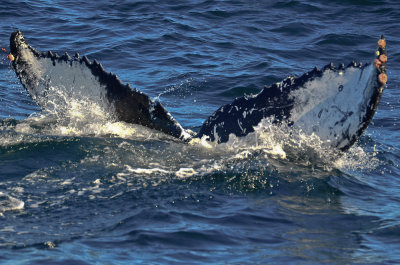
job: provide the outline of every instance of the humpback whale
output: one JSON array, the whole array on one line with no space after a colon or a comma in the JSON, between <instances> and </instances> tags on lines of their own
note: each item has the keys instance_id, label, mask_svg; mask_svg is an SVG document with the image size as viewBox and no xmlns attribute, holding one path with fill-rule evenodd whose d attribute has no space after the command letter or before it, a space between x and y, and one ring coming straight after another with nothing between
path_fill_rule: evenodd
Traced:
<instances>
[{"instance_id":1,"label":"humpback whale","mask_svg":"<svg viewBox=\"0 0 400 265\"><path fill-rule=\"evenodd\" d=\"M235 99L232 103L222 106L205 121L197 134L189 134L158 101L154 101L147 95L122 82L115 74L109 73L95 59L92 63L86 56L80 57L78 53L71 57L66 53L60 57L50 51L41 53L29 45L20 31L14 31L10 38L10 49L13 56L12 67L24 87L42 109L55 108L50 91L61 87L70 94L87 97L95 96L99 98L104 108L115 116L117 120L141 125L167 134L186 142L193 138L205 137L212 141L223 143L229 140L230 135L244 136L254 131L254 127L264 119L269 119L278 126L284 123L299 129L308 134L314 134L334 148L344 151L354 144L368 126L375 113L387 81L386 69L387 55L385 38L381 36L372 62L364 64L352 62L345 67L342 63L337 68L331 63L320 69L316 68L298 77L293 75L286 78L282 81L263 88L261 92L255 95L247 95ZM66 82L63 76L67 75L72 82Z\"/></svg>"}]
</instances>

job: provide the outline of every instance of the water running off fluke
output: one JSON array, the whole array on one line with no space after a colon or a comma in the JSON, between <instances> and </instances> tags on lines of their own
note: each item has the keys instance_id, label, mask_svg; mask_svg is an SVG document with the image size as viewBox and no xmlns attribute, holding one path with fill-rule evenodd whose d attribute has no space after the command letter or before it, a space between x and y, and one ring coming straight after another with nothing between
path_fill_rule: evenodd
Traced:
<instances>
[{"instance_id":1,"label":"water running off fluke","mask_svg":"<svg viewBox=\"0 0 400 265\"><path fill-rule=\"evenodd\" d=\"M289 76L282 81L265 87L259 94L237 98L230 104L225 105L220 108L206 120L197 135L189 134L171 115L162 105L141 92L122 83L116 75L105 71L101 64L96 61L91 62L85 55L82 59L77 53L72 59L67 53L61 57L51 52L41 53L28 44L20 31L15 31L10 38L11 54L14 58L12 65L21 82L32 97L44 110L57 108L61 101L68 101L68 97L79 97L97 102L103 110L120 121L142 125L165 133L186 141L196 138L205 138L219 143L228 142L230 135L245 136L254 131L255 127L265 119L271 120L278 126L283 123L287 124L306 134L317 136L329 146L345 151L357 140L367 127L376 111L382 93L387 81L386 68L387 57L386 42L383 35L379 41L373 63L364 64L352 62L345 67L343 64L336 67L331 63L320 69L316 68L299 77ZM59 91L63 91L61 97Z\"/></svg>"}]
</instances>

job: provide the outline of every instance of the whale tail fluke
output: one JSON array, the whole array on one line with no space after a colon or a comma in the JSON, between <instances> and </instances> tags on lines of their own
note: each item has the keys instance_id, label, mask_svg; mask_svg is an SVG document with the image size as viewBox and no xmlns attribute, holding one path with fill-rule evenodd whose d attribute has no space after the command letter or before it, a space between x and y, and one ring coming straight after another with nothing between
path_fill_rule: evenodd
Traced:
<instances>
[{"instance_id":1,"label":"whale tail fluke","mask_svg":"<svg viewBox=\"0 0 400 265\"><path fill-rule=\"evenodd\" d=\"M315 68L299 77L291 76L278 83L267 86L258 94L235 99L232 103L222 106L205 121L196 137L208 136L211 141L216 140L220 143L228 141L230 135L244 136L251 132L264 119L268 118L277 124L284 123L296 127L309 134L315 134L335 148L346 150L357 140L367 127L375 113L387 80L386 64L387 60L386 41L383 35L379 41L373 63L364 64L352 62L345 67L343 64L336 67L331 63L321 69ZM10 41L13 67L22 84L37 103L44 109L52 108L59 97L59 90L63 90L63 100L72 95L89 99L96 99L102 107L112 114L117 120L142 125L186 141L192 138L160 103L154 101L147 95L122 83L116 75L108 72L95 60L91 62L86 56L81 57L77 54L72 58L67 54L60 56L51 52L43 53L38 52L27 43L19 30L11 34Z\"/></svg>"}]
</instances>

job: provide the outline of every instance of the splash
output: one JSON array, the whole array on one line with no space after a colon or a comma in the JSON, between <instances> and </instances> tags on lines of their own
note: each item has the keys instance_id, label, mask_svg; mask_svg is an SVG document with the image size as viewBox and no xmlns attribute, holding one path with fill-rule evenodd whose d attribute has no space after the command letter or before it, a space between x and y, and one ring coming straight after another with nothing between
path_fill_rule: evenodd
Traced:
<instances>
[{"instance_id":1,"label":"splash","mask_svg":"<svg viewBox=\"0 0 400 265\"><path fill-rule=\"evenodd\" d=\"M328 171L335 169L343 170L354 169L364 169L373 170L379 165L379 161L376 157L376 152L367 152L361 146L355 145L346 152L342 152L332 147L329 140L323 140L314 133L309 134L294 126L290 126L286 123L277 124L273 122L273 118L265 118L254 128L256 130L244 137L237 137L231 133L228 142L218 145L202 140L198 141L198 145L206 148L217 149L221 150L225 149L228 154L227 160L252 160L256 159L268 161L272 160L293 163L302 166L309 166L318 167Z\"/></svg>"},{"instance_id":2,"label":"splash","mask_svg":"<svg viewBox=\"0 0 400 265\"><path fill-rule=\"evenodd\" d=\"M84 136L107 137L118 137L125 138L146 139L156 137L162 133L151 130L140 125L130 124L119 121L115 118L115 113L102 94L94 94L89 91L95 91L95 88L91 89L74 87L68 88L61 85L57 86L51 86L46 92L46 101L42 102L44 106L44 110L39 113L34 113L29 117L23 121L5 120L0 125L0 130L2 133L1 145L4 146L26 142L43 140L43 135L54 136ZM86 89L86 93L81 91Z\"/></svg>"},{"instance_id":3,"label":"splash","mask_svg":"<svg viewBox=\"0 0 400 265\"><path fill-rule=\"evenodd\" d=\"M291 163L304 167L314 166L329 171L333 169L345 170L350 169L374 168L380 163L373 153L364 151L362 147L358 146L353 147L345 153L340 152L330 147L329 141L324 141L314 134L310 135L299 129L284 123L278 125L271 119L265 119L256 127L254 132L244 137L237 137L231 134L228 142L220 144L210 141L205 137L194 139L187 144L173 141L166 135L139 125L128 124L114 120L111 114L94 101L71 98L70 101L61 101L60 108L38 114L31 115L28 119L20 122L4 122L1 131L1 146L42 141L53 141L55 137L80 137L84 136L97 137L115 137L139 141L166 141L161 150L146 150L145 158L142 163L137 165L131 161L121 161L119 165L130 165L124 170L119 172L123 175L132 175L175 176L182 179L194 176L202 176L222 172L229 172L233 171L238 172L271 166L271 162L279 167L281 171L285 168L279 164ZM130 152L137 152L136 147L124 141L121 149ZM166 158L175 156L176 163ZM143 153L136 155L136 161L138 156L143 156ZM181 155L176 157L176 152ZM112 156L109 161L113 161ZM148 163L153 160L153 164Z\"/></svg>"},{"instance_id":4,"label":"splash","mask_svg":"<svg viewBox=\"0 0 400 265\"><path fill-rule=\"evenodd\" d=\"M16 210L20 210L24 208L24 202L7 194L3 192L0 192L0 214L1 216L3 212L8 211Z\"/></svg>"},{"instance_id":5,"label":"splash","mask_svg":"<svg viewBox=\"0 0 400 265\"><path fill-rule=\"evenodd\" d=\"M369 152L365 150L360 146L356 144L350 148L347 152L342 154L338 159L333 162L334 167L346 171L354 171L358 170L365 171L372 171L379 167L383 162L379 160L377 156L378 153L375 149Z\"/></svg>"},{"instance_id":6,"label":"splash","mask_svg":"<svg viewBox=\"0 0 400 265\"><path fill-rule=\"evenodd\" d=\"M314 134L309 135L305 133L300 129L290 126L286 123L278 124L274 123L272 118L265 118L255 128L254 126L255 131L244 137L237 137L232 134L227 143L220 145L233 150L237 150L247 158L249 153L258 152L262 153L267 158L280 159L294 161L303 161L307 163L322 163L327 152L329 152L331 156L335 156L338 152L329 147L329 141L322 141L319 137Z\"/></svg>"},{"instance_id":7,"label":"splash","mask_svg":"<svg viewBox=\"0 0 400 265\"><path fill-rule=\"evenodd\" d=\"M175 93L184 94L190 93L191 90L192 82L195 80L191 77L185 79L178 84L172 86L166 89L162 92L158 94L159 95L154 98L154 101L159 101L161 96L172 94L177 94Z\"/></svg>"}]
</instances>

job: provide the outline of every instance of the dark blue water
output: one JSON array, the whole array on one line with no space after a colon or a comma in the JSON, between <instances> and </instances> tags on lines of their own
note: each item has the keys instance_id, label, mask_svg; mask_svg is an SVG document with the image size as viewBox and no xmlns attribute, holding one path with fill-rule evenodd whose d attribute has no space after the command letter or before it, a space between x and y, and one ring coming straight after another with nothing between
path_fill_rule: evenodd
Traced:
<instances>
[{"instance_id":1,"label":"dark blue water","mask_svg":"<svg viewBox=\"0 0 400 265\"><path fill-rule=\"evenodd\" d=\"M183 145L150 131L133 126L92 121L92 110L76 98L75 123L60 124L40 116L40 110L21 86L3 53L0 66L0 264L9 264L354 264L400 264L400 177L399 163L400 49L400 4L396 0L332 1L95 1L17 1L2 0L0 8L0 44L8 50L10 32L20 29L30 44L41 51L79 53L102 63L106 70L114 72L124 81L159 100L184 127L196 131L205 119L220 106L244 94L257 93L263 86L277 82L291 74L299 74L331 62L370 61L380 35L385 34L388 44L388 84L373 122L355 146L339 158L318 147L310 138L301 139L306 147L281 144L291 137L275 128L267 128L263 145L256 146L245 140L211 148L201 145Z\"/></svg>"}]
</instances>

